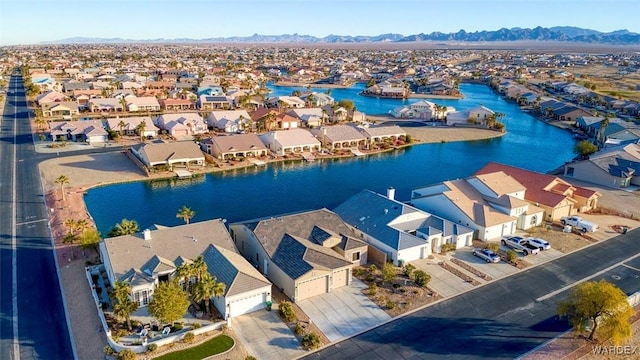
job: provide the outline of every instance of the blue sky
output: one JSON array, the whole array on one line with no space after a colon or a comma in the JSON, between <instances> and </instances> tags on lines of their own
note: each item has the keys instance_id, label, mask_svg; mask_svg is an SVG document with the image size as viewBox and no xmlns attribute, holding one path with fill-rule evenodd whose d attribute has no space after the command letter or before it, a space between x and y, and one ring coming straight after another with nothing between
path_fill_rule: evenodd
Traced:
<instances>
[{"instance_id":1,"label":"blue sky","mask_svg":"<svg viewBox=\"0 0 640 360\"><path fill-rule=\"evenodd\" d=\"M606 32L621 29L640 33L640 1L636 0L437 0L275 0L82 0L0 0L0 45L30 44L79 36L88 37L139 39L166 38L200 38L292 33L306 34L321 37L331 34L346 35L374 35L393 32L407 35L437 31L444 32L494 30L504 27L577 26Z\"/></svg>"}]
</instances>

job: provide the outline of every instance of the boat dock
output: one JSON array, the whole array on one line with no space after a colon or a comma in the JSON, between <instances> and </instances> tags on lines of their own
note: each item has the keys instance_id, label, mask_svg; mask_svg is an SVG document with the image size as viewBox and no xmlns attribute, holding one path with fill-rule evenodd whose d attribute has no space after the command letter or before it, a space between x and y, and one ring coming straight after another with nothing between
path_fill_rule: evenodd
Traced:
<instances>
[{"instance_id":1,"label":"boat dock","mask_svg":"<svg viewBox=\"0 0 640 360\"><path fill-rule=\"evenodd\" d=\"M302 155L305 160L309 162L313 162L315 159L315 158L312 153L307 152L303 152Z\"/></svg>"},{"instance_id":2,"label":"boat dock","mask_svg":"<svg viewBox=\"0 0 640 360\"><path fill-rule=\"evenodd\" d=\"M360 151L356 148L352 148L350 149L352 153L356 156L365 156L366 154Z\"/></svg>"},{"instance_id":3,"label":"boat dock","mask_svg":"<svg viewBox=\"0 0 640 360\"><path fill-rule=\"evenodd\" d=\"M173 171L175 172L175 173L178 178L188 178L192 176L192 173L187 170L183 169L177 169Z\"/></svg>"},{"instance_id":4,"label":"boat dock","mask_svg":"<svg viewBox=\"0 0 640 360\"><path fill-rule=\"evenodd\" d=\"M251 159L250 162L254 164L256 166L265 166L267 163L264 161L255 159Z\"/></svg>"}]
</instances>

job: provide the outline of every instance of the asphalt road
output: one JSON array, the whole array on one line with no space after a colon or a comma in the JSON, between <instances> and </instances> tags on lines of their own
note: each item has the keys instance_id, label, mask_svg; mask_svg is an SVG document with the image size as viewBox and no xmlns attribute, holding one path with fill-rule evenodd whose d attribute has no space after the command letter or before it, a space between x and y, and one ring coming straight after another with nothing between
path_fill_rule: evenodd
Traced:
<instances>
[{"instance_id":1,"label":"asphalt road","mask_svg":"<svg viewBox=\"0 0 640 360\"><path fill-rule=\"evenodd\" d=\"M0 204L0 359L74 359L74 354L56 267L43 191L37 165L44 157L35 155L24 91L20 78L12 76L9 87L13 94L8 95L0 129Z\"/></svg>"},{"instance_id":2,"label":"asphalt road","mask_svg":"<svg viewBox=\"0 0 640 360\"><path fill-rule=\"evenodd\" d=\"M370 359L514 359L570 329L567 322L556 317L556 303L565 298L572 285L587 278L595 280L605 279L615 284L629 295L640 290L640 248L638 244L640 228L628 233L565 256L543 265L523 271L512 276L486 285L416 312L354 337L335 344L309 355L304 359Z\"/></svg>"}]
</instances>

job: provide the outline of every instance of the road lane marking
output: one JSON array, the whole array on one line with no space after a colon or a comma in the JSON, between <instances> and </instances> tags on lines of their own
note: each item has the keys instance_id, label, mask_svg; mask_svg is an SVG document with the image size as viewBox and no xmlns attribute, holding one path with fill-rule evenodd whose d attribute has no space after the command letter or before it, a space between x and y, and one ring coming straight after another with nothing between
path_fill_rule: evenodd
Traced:
<instances>
[{"instance_id":1,"label":"road lane marking","mask_svg":"<svg viewBox=\"0 0 640 360\"><path fill-rule=\"evenodd\" d=\"M622 266L623 266L630 269L640 272L640 269L626 264L622 264Z\"/></svg>"},{"instance_id":2,"label":"road lane marking","mask_svg":"<svg viewBox=\"0 0 640 360\"><path fill-rule=\"evenodd\" d=\"M13 129L13 148L12 187L12 237L11 241L12 257L12 319L13 323L12 332L12 341L13 355L12 359L16 360L20 360L20 349L18 339L18 302L17 279L17 238L16 234L17 204L16 198L17 198L16 180L17 174L17 151L16 147L17 141L17 106L14 106ZM14 103L17 104L17 90L14 82Z\"/></svg>"},{"instance_id":3,"label":"road lane marking","mask_svg":"<svg viewBox=\"0 0 640 360\"><path fill-rule=\"evenodd\" d=\"M38 219L40 220L35 220L19 223L15 224L18 226L31 224L41 222L48 221L48 219Z\"/></svg>"},{"instance_id":4,"label":"road lane marking","mask_svg":"<svg viewBox=\"0 0 640 360\"><path fill-rule=\"evenodd\" d=\"M600 271L589 276L574 282L571 284L554 291L536 299L535 302L540 302L548 299L560 293L577 285L592 279L605 273L617 267L621 266L625 266L624 263L632 260L636 258L640 257L640 253L623 260ZM639 271L639 269L634 269Z\"/></svg>"}]
</instances>

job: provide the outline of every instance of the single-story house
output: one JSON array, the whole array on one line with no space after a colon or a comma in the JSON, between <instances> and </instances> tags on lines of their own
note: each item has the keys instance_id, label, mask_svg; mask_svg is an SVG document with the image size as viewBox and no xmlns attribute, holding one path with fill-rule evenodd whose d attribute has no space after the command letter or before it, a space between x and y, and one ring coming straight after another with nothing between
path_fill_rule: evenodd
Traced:
<instances>
[{"instance_id":1,"label":"single-story house","mask_svg":"<svg viewBox=\"0 0 640 360\"><path fill-rule=\"evenodd\" d=\"M167 131L173 137L195 136L195 135L208 133L208 127L199 113L194 112L192 113L187 113L165 114L161 115L156 119L156 123L159 128Z\"/></svg>"},{"instance_id":2,"label":"single-story house","mask_svg":"<svg viewBox=\"0 0 640 360\"><path fill-rule=\"evenodd\" d=\"M246 110L228 110L226 111L212 111L207 118L207 124L212 128L222 130L227 133L235 133L250 128L251 117Z\"/></svg>"},{"instance_id":3,"label":"single-story house","mask_svg":"<svg viewBox=\"0 0 640 360\"><path fill-rule=\"evenodd\" d=\"M525 200L534 205L541 208L545 211L544 219L551 222L558 221L564 216L569 216L574 215L578 212L585 212L593 210L597 208L597 202L601 195L599 192L574 185L556 176L536 172L494 162L490 162L474 174L479 175L498 172L502 172L511 177L523 185L526 189L524 196Z\"/></svg>"},{"instance_id":4,"label":"single-story house","mask_svg":"<svg viewBox=\"0 0 640 360\"><path fill-rule=\"evenodd\" d=\"M484 106L480 105L471 109L460 111L456 111L448 113L446 119L446 125L450 126L454 126L457 124L466 124L470 123L481 124L485 124L487 120L491 117L495 115L495 112L489 109Z\"/></svg>"},{"instance_id":5,"label":"single-story house","mask_svg":"<svg viewBox=\"0 0 640 360\"><path fill-rule=\"evenodd\" d=\"M127 110L131 112L146 111L160 111L160 105L156 97L148 96L144 97L127 98L126 100L127 106Z\"/></svg>"},{"instance_id":6,"label":"single-story house","mask_svg":"<svg viewBox=\"0 0 640 360\"><path fill-rule=\"evenodd\" d=\"M312 211L230 224L230 232L236 246L245 258L295 302L318 295L328 293L338 288L350 285L352 280L352 267L366 261L367 244L356 238L348 225L336 214L326 209Z\"/></svg>"},{"instance_id":7,"label":"single-story house","mask_svg":"<svg viewBox=\"0 0 640 360\"><path fill-rule=\"evenodd\" d=\"M46 103L61 102L66 100L67 96L63 94L53 90L51 90L43 93L36 98L36 103L41 106Z\"/></svg>"},{"instance_id":8,"label":"single-story house","mask_svg":"<svg viewBox=\"0 0 640 360\"><path fill-rule=\"evenodd\" d=\"M400 127L396 125L389 126L377 126L361 127L360 130L364 135L368 144L377 143L383 142L389 140L393 141L397 140L401 137L406 137L406 132Z\"/></svg>"},{"instance_id":9,"label":"single-story house","mask_svg":"<svg viewBox=\"0 0 640 360\"><path fill-rule=\"evenodd\" d=\"M97 98L95 99L89 99L88 104L88 108L90 112L123 112L125 107L124 107L123 103L120 99L114 98Z\"/></svg>"},{"instance_id":10,"label":"single-story house","mask_svg":"<svg viewBox=\"0 0 640 360\"><path fill-rule=\"evenodd\" d=\"M101 120L89 120L85 121L72 121L50 122L50 134L53 141L71 141L93 143L103 143L108 141L108 135Z\"/></svg>"},{"instance_id":11,"label":"single-story house","mask_svg":"<svg viewBox=\"0 0 640 360\"><path fill-rule=\"evenodd\" d=\"M195 103L187 99L175 99L169 98L160 100L161 108L164 110L173 111L186 110L190 110L195 109Z\"/></svg>"},{"instance_id":12,"label":"single-story house","mask_svg":"<svg viewBox=\"0 0 640 360\"><path fill-rule=\"evenodd\" d=\"M323 124L326 117L326 115L321 108L296 108L286 111L287 114L294 117L298 119L308 127L317 127Z\"/></svg>"},{"instance_id":13,"label":"single-story house","mask_svg":"<svg viewBox=\"0 0 640 360\"><path fill-rule=\"evenodd\" d=\"M614 188L625 188L631 185L640 186L640 150L640 145L636 144L629 144L607 148L591 155L588 159L571 162L564 165L564 176Z\"/></svg>"},{"instance_id":14,"label":"single-story house","mask_svg":"<svg viewBox=\"0 0 640 360\"><path fill-rule=\"evenodd\" d=\"M366 139L364 135L354 127L349 125L334 125L332 126L324 126L311 130L311 132L321 143L325 147L330 149L351 148L359 148L364 146L366 142Z\"/></svg>"},{"instance_id":15,"label":"single-story house","mask_svg":"<svg viewBox=\"0 0 640 360\"><path fill-rule=\"evenodd\" d=\"M426 258L433 253L440 253L442 244L449 243L455 244L456 248L472 245L473 230L469 228L433 215L401 202L395 200L395 189L389 188L386 196L367 190L363 190L338 206L334 210L353 230L356 238L361 239L387 255L387 259L398 265L402 262L407 262Z\"/></svg>"},{"instance_id":16,"label":"single-story house","mask_svg":"<svg viewBox=\"0 0 640 360\"><path fill-rule=\"evenodd\" d=\"M173 142L169 143L161 143L139 144L130 148L131 153L139 159L146 167L150 171L160 168L165 168L171 171L175 168L180 168L201 167L205 166L205 160L204 155L200 150L197 144L190 142Z\"/></svg>"},{"instance_id":17,"label":"single-story house","mask_svg":"<svg viewBox=\"0 0 640 360\"><path fill-rule=\"evenodd\" d=\"M219 110L230 109L232 105L232 100L223 95L217 96L203 95L199 95L197 102L198 108L202 110Z\"/></svg>"},{"instance_id":18,"label":"single-story house","mask_svg":"<svg viewBox=\"0 0 640 360\"><path fill-rule=\"evenodd\" d=\"M299 128L280 131L274 131L266 133L260 136L260 138L265 145L273 152L278 155L283 156L287 154L319 151L321 147L320 141L313 136L309 131Z\"/></svg>"},{"instance_id":19,"label":"single-story house","mask_svg":"<svg viewBox=\"0 0 640 360\"><path fill-rule=\"evenodd\" d=\"M56 117L69 118L75 115L79 115L79 108L77 103L72 101L64 101L62 102L44 103L41 107L43 117Z\"/></svg>"},{"instance_id":20,"label":"single-story house","mask_svg":"<svg viewBox=\"0 0 640 360\"><path fill-rule=\"evenodd\" d=\"M265 106L272 108L304 108L306 105L305 101L295 96L277 96L275 97L270 97L265 100Z\"/></svg>"},{"instance_id":21,"label":"single-story house","mask_svg":"<svg viewBox=\"0 0 640 360\"><path fill-rule=\"evenodd\" d=\"M200 145L202 150L218 159L223 160L239 157L259 157L267 155L268 150L264 144L256 134L252 133L243 134L228 136L216 136L202 140Z\"/></svg>"},{"instance_id":22,"label":"single-story house","mask_svg":"<svg viewBox=\"0 0 640 360\"><path fill-rule=\"evenodd\" d=\"M271 300L271 283L254 268L239 254L222 220L216 219L207 221L172 227L144 231L140 233L104 239L99 245L99 252L111 285L120 282L131 285L131 299L140 307L146 307L152 299L154 291L160 283L175 279L177 269L184 265L191 264L201 256L207 267L208 273L226 286L223 295L211 299L214 305L225 319L264 309L266 302Z\"/></svg>"},{"instance_id":23,"label":"single-story house","mask_svg":"<svg viewBox=\"0 0 640 360\"><path fill-rule=\"evenodd\" d=\"M157 137L159 130L153 123L149 116L140 116L136 117L110 118L106 119L108 128L111 130L116 131L122 136L142 136L146 138L151 137ZM144 122L144 127L143 134L139 134L139 125Z\"/></svg>"}]
</instances>

